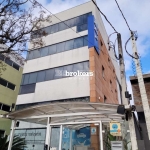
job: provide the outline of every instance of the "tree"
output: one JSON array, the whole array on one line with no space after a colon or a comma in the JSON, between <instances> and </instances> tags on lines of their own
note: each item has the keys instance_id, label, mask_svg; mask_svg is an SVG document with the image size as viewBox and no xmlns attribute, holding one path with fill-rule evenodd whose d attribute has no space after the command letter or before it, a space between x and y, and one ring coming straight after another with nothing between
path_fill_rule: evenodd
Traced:
<instances>
[{"instance_id":1,"label":"tree","mask_svg":"<svg viewBox=\"0 0 150 150\"><path fill-rule=\"evenodd\" d=\"M24 150L25 147L26 149L26 143L24 139L25 138L22 138L18 136L14 136L11 150ZM6 136L4 137L0 137L0 150L7 150L8 149L9 141L7 139L9 138Z\"/></svg>"},{"instance_id":2,"label":"tree","mask_svg":"<svg viewBox=\"0 0 150 150\"><path fill-rule=\"evenodd\" d=\"M42 39L42 36L46 36L48 34L44 31L39 29L42 27L42 22L50 22L51 15L46 15L46 13L42 8L41 4L40 4L35 0L1 0L0 5L0 45L5 45L5 49L0 49L0 54L3 53L10 53L15 56L19 54L19 55L23 53L24 51L28 51L27 46L27 42L31 42L34 46L35 47L41 47L45 44L44 43ZM29 35L34 32L34 34L38 35L38 38L34 39ZM36 15L34 14L38 14L38 18Z\"/></svg>"}]
</instances>

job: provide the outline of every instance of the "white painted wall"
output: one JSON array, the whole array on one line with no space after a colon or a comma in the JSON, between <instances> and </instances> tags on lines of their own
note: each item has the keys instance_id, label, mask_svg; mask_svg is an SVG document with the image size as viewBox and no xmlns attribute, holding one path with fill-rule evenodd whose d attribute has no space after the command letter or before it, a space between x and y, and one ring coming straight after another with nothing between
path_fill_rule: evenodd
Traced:
<instances>
[{"instance_id":1,"label":"white painted wall","mask_svg":"<svg viewBox=\"0 0 150 150\"><path fill-rule=\"evenodd\" d=\"M72 50L66 51L64 52L51 55L39 58L27 61L25 64L24 68L23 73L35 72L36 71L52 68L60 66L62 66L75 63L89 60L89 51L87 46L84 47Z\"/></svg>"},{"instance_id":2,"label":"white painted wall","mask_svg":"<svg viewBox=\"0 0 150 150\"><path fill-rule=\"evenodd\" d=\"M20 95L18 95L17 102L16 104L18 105L19 104L31 103L47 101L63 99L75 98L79 97L83 97L90 96L90 90L89 77L69 77L71 78L66 78L54 80L43 82L38 83L36 84L35 93Z\"/></svg>"}]
</instances>

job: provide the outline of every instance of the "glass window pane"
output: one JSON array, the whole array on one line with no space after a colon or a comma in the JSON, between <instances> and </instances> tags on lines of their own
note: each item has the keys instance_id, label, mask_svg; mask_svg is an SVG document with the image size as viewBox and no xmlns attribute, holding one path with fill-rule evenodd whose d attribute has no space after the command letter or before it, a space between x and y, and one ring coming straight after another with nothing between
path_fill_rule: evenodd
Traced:
<instances>
[{"instance_id":1,"label":"glass window pane","mask_svg":"<svg viewBox=\"0 0 150 150\"><path fill-rule=\"evenodd\" d=\"M30 74L24 74L24 78L23 85L30 83L29 82L29 78Z\"/></svg>"},{"instance_id":2,"label":"glass window pane","mask_svg":"<svg viewBox=\"0 0 150 150\"><path fill-rule=\"evenodd\" d=\"M27 60L29 60L33 59L33 51L29 51L28 53Z\"/></svg>"},{"instance_id":3,"label":"glass window pane","mask_svg":"<svg viewBox=\"0 0 150 150\"><path fill-rule=\"evenodd\" d=\"M73 72L82 71L83 71L83 63L76 63L78 64L74 64L73 67Z\"/></svg>"},{"instance_id":4,"label":"glass window pane","mask_svg":"<svg viewBox=\"0 0 150 150\"><path fill-rule=\"evenodd\" d=\"M21 84L22 85L24 81L24 75L22 75Z\"/></svg>"},{"instance_id":5,"label":"glass window pane","mask_svg":"<svg viewBox=\"0 0 150 150\"><path fill-rule=\"evenodd\" d=\"M81 37L74 40L74 50L76 48L83 47L83 37Z\"/></svg>"},{"instance_id":6,"label":"glass window pane","mask_svg":"<svg viewBox=\"0 0 150 150\"><path fill-rule=\"evenodd\" d=\"M18 64L14 63L13 64L13 68L16 68L14 69L19 70L20 66Z\"/></svg>"},{"instance_id":7,"label":"glass window pane","mask_svg":"<svg viewBox=\"0 0 150 150\"><path fill-rule=\"evenodd\" d=\"M8 112L10 111L10 106L3 104L2 106L2 110Z\"/></svg>"},{"instance_id":8,"label":"glass window pane","mask_svg":"<svg viewBox=\"0 0 150 150\"><path fill-rule=\"evenodd\" d=\"M88 36L84 36L84 46L88 46Z\"/></svg>"},{"instance_id":9,"label":"glass window pane","mask_svg":"<svg viewBox=\"0 0 150 150\"><path fill-rule=\"evenodd\" d=\"M87 24L85 24L77 26L77 32L79 32L87 30Z\"/></svg>"},{"instance_id":10,"label":"glass window pane","mask_svg":"<svg viewBox=\"0 0 150 150\"><path fill-rule=\"evenodd\" d=\"M33 73L31 73L29 79L29 84L36 83L37 77L37 72Z\"/></svg>"},{"instance_id":11,"label":"glass window pane","mask_svg":"<svg viewBox=\"0 0 150 150\"><path fill-rule=\"evenodd\" d=\"M49 47L47 46L48 47L41 48L41 57L47 56L49 51Z\"/></svg>"},{"instance_id":12,"label":"glass window pane","mask_svg":"<svg viewBox=\"0 0 150 150\"><path fill-rule=\"evenodd\" d=\"M34 50L33 53L33 59L40 57L40 49L36 49L38 50Z\"/></svg>"},{"instance_id":13,"label":"glass window pane","mask_svg":"<svg viewBox=\"0 0 150 150\"><path fill-rule=\"evenodd\" d=\"M73 49L74 40L68 40L70 41L66 41L65 44L65 51Z\"/></svg>"},{"instance_id":14,"label":"glass window pane","mask_svg":"<svg viewBox=\"0 0 150 150\"><path fill-rule=\"evenodd\" d=\"M83 62L84 69L83 70L87 72L89 71L89 62L87 61L88 62Z\"/></svg>"},{"instance_id":15,"label":"glass window pane","mask_svg":"<svg viewBox=\"0 0 150 150\"><path fill-rule=\"evenodd\" d=\"M66 24L66 22L63 22L59 23L59 31L61 31L67 29L68 27Z\"/></svg>"},{"instance_id":16,"label":"glass window pane","mask_svg":"<svg viewBox=\"0 0 150 150\"><path fill-rule=\"evenodd\" d=\"M58 24L53 25L51 27L51 31L50 32L51 34L57 32L58 32Z\"/></svg>"},{"instance_id":17,"label":"glass window pane","mask_svg":"<svg viewBox=\"0 0 150 150\"><path fill-rule=\"evenodd\" d=\"M0 78L0 85L2 85L6 87L7 85L7 81L4 80Z\"/></svg>"},{"instance_id":18,"label":"glass window pane","mask_svg":"<svg viewBox=\"0 0 150 150\"><path fill-rule=\"evenodd\" d=\"M57 67L59 68L55 68L55 70L54 79L58 79L63 77L63 67Z\"/></svg>"},{"instance_id":19,"label":"glass window pane","mask_svg":"<svg viewBox=\"0 0 150 150\"><path fill-rule=\"evenodd\" d=\"M4 61L4 56L2 55L0 55L0 60Z\"/></svg>"},{"instance_id":20,"label":"glass window pane","mask_svg":"<svg viewBox=\"0 0 150 150\"><path fill-rule=\"evenodd\" d=\"M61 42L63 43L58 43L57 46L57 53L65 51L64 50L65 46L65 42Z\"/></svg>"},{"instance_id":21,"label":"glass window pane","mask_svg":"<svg viewBox=\"0 0 150 150\"><path fill-rule=\"evenodd\" d=\"M39 72L38 73L37 78L37 82L43 82L45 79L45 71L41 71Z\"/></svg>"},{"instance_id":22,"label":"glass window pane","mask_svg":"<svg viewBox=\"0 0 150 150\"><path fill-rule=\"evenodd\" d=\"M49 55L55 54L56 52L56 44L54 45L49 46Z\"/></svg>"},{"instance_id":23,"label":"glass window pane","mask_svg":"<svg viewBox=\"0 0 150 150\"><path fill-rule=\"evenodd\" d=\"M54 78L54 69L48 69L50 70L46 70L46 74L45 81L49 80L53 80Z\"/></svg>"},{"instance_id":24,"label":"glass window pane","mask_svg":"<svg viewBox=\"0 0 150 150\"><path fill-rule=\"evenodd\" d=\"M66 72L73 72L73 65L66 65L68 66L64 66L63 69L63 74L64 78L66 76L70 76L66 74L68 73Z\"/></svg>"},{"instance_id":25,"label":"glass window pane","mask_svg":"<svg viewBox=\"0 0 150 150\"><path fill-rule=\"evenodd\" d=\"M11 66L12 66L12 61L8 58L6 58L5 61L5 63Z\"/></svg>"},{"instance_id":26,"label":"glass window pane","mask_svg":"<svg viewBox=\"0 0 150 150\"><path fill-rule=\"evenodd\" d=\"M75 20L75 25L79 25L83 24L83 16L78 16L80 17L76 17Z\"/></svg>"},{"instance_id":27,"label":"glass window pane","mask_svg":"<svg viewBox=\"0 0 150 150\"><path fill-rule=\"evenodd\" d=\"M13 90L15 90L15 85L11 83L8 83L7 87Z\"/></svg>"},{"instance_id":28,"label":"glass window pane","mask_svg":"<svg viewBox=\"0 0 150 150\"><path fill-rule=\"evenodd\" d=\"M75 25L75 18L71 19L64 22L70 27L74 27Z\"/></svg>"},{"instance_id":29,"label":"glass window pane","mask_svg":"<svg viewBox=\"0 0 150 150\"><path fill-rule=\"evenodd\" d=\"M28 85L25 85L20 87L20 94L34 93L35 92L35 88L36 84L32 84Z\"/></svg>"},{"instance_id":30,"label":"glass window pane","mask_svg":"<svg viewBox=\"0 0 150 150\"><path fill-rule=\"evenodd\" d=\"M46 34L47 35L51 33L50 30L51 32L51 26L49 26L43 29L45 35Z\"/></svg>"}]
</instances>

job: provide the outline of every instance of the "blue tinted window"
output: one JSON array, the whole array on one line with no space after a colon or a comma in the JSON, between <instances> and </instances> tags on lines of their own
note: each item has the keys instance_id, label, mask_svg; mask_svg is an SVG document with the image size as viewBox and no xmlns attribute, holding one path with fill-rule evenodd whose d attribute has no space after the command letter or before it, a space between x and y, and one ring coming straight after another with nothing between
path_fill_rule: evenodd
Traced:
<instances>
[{"instance_id":1,"label":"blue tinted window","mask_svg":"<svg viewBox=\"0 0 150 150\"><path fill-rule=\"evenodd\" d=\"M70 41L66 41L65 44L65 51L73 49L74 45L74 40L68 40Z\"/></svg>"},{"instance_id":2,"label":"blue tinted window","mask_svg":"<svg viewBox=\"0 0 150 150\"><path fill-rule=\"evenodd\" d=\"M83 16L78 16L80 17L76 17L75 20L75 25L79 25L83 24Z\"/></svg>"},{"instance_id":3,"label":"blue tinted window","mask_svg":"<svg viewBox=\"0 0 150 150\"><path fill-rule=\"evenodd\" d=\"M36 50L34 50L33 53L33 59L40 57L40 49Z\"/></svg>"},{"instance_id":4,"label":"blue tinted window","mask_svg":"<svg viewBox=\"0 0 150 150\"><path fill-rule=\"evenodd\" d=\"M63 70L63 74L64 78L66 75L67 77L66 72L73 72L73 65L66 65L68 66L64 66Z\"/></svg>"},{"instance_id":5,"label":"blue tinted window","mask_svg":"<svg viewBox=\"0 0 150 150\"><path fill-rule=\"evenodd\" d=\"M35 92L35 88L36 84L32 84L28 85L20 86L20 94L34 93Z\"/></svg>"},{"instance_id":6,"label":"blue tinted window","mask_svg":"<svg viewBox=\"0 0 150 150\"><path fill-rule=\"evenodd\" d=\"M45 28L42 30L46 33L44 34L50 34L51 32L51 26L49 26Z\"/></svg>"},{"instance_id":7,"label":"blue tinted window","mask_svg":"<svg viewBox=\"0 0 150 150\"><path fill-rule=\"evenodd\" d=\"M66 24L64 23L66 22L63 22L59 23L59 31L64 30L68 28Z\"/></svg>"},{"instance_id":8,"label":"blue tinted window","mask_svg":"<svg viewBox=\"0 0 150 150\"><path fill-rule=\"evenodd\" d=\"M47 56L49 52L49 47L47 46L48 47L41 48L41 57Z\"/></svg>"},{"instance_id":9,"label":"blue tinted window","mask_svg":"<svg viewBox=\"0 0 150 150\"><path fill-rule=\"evenodd\" d=\"M37 72L33 73L31 73L29 77L29 83L28 81L29 84L36 83L37 76Z\"/></svg>"},{"instance_id":10,"label":"blue tinted window","mask_svg":"<svg viewBox=\"0 0 150 150\"><path fill-rule=\"evenodd\" d=\"M61 42L63 43L58 43L57 46L57 53L65 51L64 50L65 46L65 42Z\"/></svg>"},{"instance_id":11,"label":"blue tinted window","mask_svg":"<svg viewBox=\"0 0 150 150\"><path fill-rule=\"evenodd\" d=\"M54 79L58 79L63 77L63 67L57 67L59 68L55 68Z\"/></svg>"},{"instance_id":12,"label":"blue tinted window","mask_svg":"<svg viewBox=\"0 0 150 150\"><path fill-rule=\"evenodd\" d=\"M51 32L49 33L53 33L58 32L58 24L54 24L56 25L52 25L51 28Z\"/></svg>"},{"instance_id":13,"label":"blue tinted window","mask_svg":"<svg viewBox=\"0 0 150 150\"><path fill-rule=\"evenodd\" d=\"M74 27L75 25L75 19L74 18L66 21L64 22L70 27Z\"/></svg>"},{"instance_id":14,"label":"blue tinted window","mask_svg":"<svg viewBox=\"0 0 150 150\"><path fill-rule=\"evenodd\" d=\"M31 74L25 74L24 77L23 85L30 83L29 82L29 75Z\"/></svg>"},{"instance_id":15,"label":"blue tinted window","mask_svg":"<svg viewBox=\"0 0 150 150\"><path fill-rule=\"evenodd\" d=\"M37 77L37 82L43 82L45 79L45 75L46 71L45 70L43 71L38 72Z\"/></svg>"},{"instance_id":16,"label":"blue tinted window","mask_svg":"<svg viewBox=\"0 0 150 150\"><path fill-rule=\"evenodd\" d=\"M6 63L11 66L12 66L12 62L13 63L9 58L7 58L5 59L5 63Z\"/></svg>"},{"instance_id":17,"label":"blue tinted window","mask_svg":"<svg viewBox=\"0 0 150 150\"><path fill-rule=\"evenodd\" d=\"M88 46L88 36L85 36L84 39L84 46Z\"/></svg>"},{"instance_id":18,"label":"blue tinted window","mask_svg":"<svg viewBox=\"0 0 150 150\"><path fill-rule=\"evenodd\" d=\"M29 51L28 54L27 60L28 58L28 60L33 59L33 51Z\"/></svg>"},{"instance_id":19,"label":"blue tinted window","mask_svg":"<svg viewBox=\"0 0 150 150\"><path fill-rule=\"evenodd\" d=\"M56 53L56 45L53 45L49 46L49 55L51 55Z\"/></svg>"},{"instance_id":20,"label":"blue tinted window","mask_svg":"<svg viewBox=\"0 0 150 150\"><path fill-rule=\"evenodd\" d=\"M89 62L84 62L83 65L83 70L87 72L88 70L89 72Z\"/></svg>"},{"instance_id":21,"label":"blue tinted window","mask_svg":"<svg viewBox=\"0 0 150 150\"><path fill-rule=\"evenodd\" d=\"M77 48L83 47L83 37L81 37L74 40L74 49Z\"/></svg>"},{"instance_id":22,"label":"blue tinted window","mask_svg":"<svg viewBox=\"0 0 150 150\"><path fill-rule=\"evenodd\" d=\"M79 71L83 71L83 63L76 63L78 64L74 64L73 67L73 72L77 72L79 69Z\"/></svg>"},{"instance_id":23,"label":"blue tinted window","mask_svg":"<svg viewBox=\"0 0 150 150\"><path fill-rule=\"evenodd\" d=\"M78 26L77 27L77 32L81 32L82 31L87 30L87 24L83 24Z\"/></svg>"},{"instance_id":24,"label":"blue tinted window","mask_svg":"<svg viewBox=\"0 0 150 150\"><path fill-rule=\"evenodd\" d=\"M49 80L53 80L54 78L54 69L48 69L50 70L46 70L46 72L45 81Z\"/></svg>"}]
</instances>

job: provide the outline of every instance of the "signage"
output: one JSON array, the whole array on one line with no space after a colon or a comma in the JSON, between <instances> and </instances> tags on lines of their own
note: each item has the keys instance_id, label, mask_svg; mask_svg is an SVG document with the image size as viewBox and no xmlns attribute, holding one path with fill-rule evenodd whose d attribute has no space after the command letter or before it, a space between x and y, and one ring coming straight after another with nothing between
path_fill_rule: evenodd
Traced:
<instances>
[{"instance_id":1,"label":"signage","mask_svg":"<svg viewBox=\"0 0 150 150\"><path fill-rule=\"evenodd\" d=\"M91 133L92 135L96 134L96 127L91 127Z\"/></svg>"},{"instance_id":2,"label":"signage","mask_svg":"<svg viewBox=\"0 0 150 150\"><path fill-rule=\"evenodd\" d=\"M97 53L100 54L99 44L98 35L98 29L97 25L95 21L95 19L93 15L90 15L88 18L88 48L94 47Z\"/></svg>"},{"instance_id":3,"label":"signage","mask_svg":"<svg viewBox=\"0 0 150 150\"><path fill-rule=\"evenodd\" d=\"M121 136L121 127L120 122L115 121L111 121L113 122L110 122L110 134L114 136Z\"/></svg>"}]
</instances>

